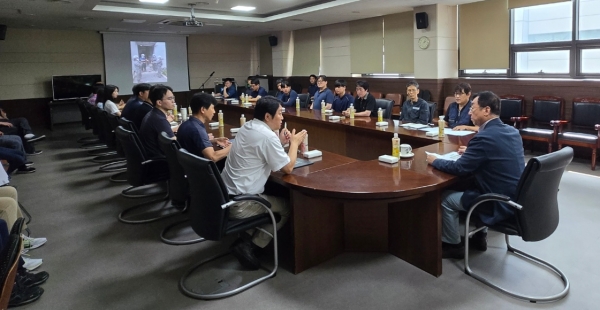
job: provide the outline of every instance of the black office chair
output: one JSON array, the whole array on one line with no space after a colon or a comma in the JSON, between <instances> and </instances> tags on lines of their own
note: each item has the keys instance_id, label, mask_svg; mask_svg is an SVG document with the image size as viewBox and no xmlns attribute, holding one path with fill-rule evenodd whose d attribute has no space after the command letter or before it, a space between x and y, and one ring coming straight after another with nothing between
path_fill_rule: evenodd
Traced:
<instances>
[{"instance_id":1,"label":"black office chair","mask_svg":"<svg viewBox=\"0 0 600 310\"><path fill-rule=\"evenodd\" d=\"M127 161L127 177L130 187L122 191L122 195L129 198L146 197L151 195L137 195L131 194L131 191L149 185L156 185L157 183L168 182L169 178L168 164L165 159L147 159L141 142L135 133L124 129L120 125L115 132L123 148ZM160 198L151 200L131 207L121 212L118 217L119 221L130 224L148 223L181 213L182 209L176 206L164 207L171 204L166 202L160 212L151 212L160 214L153 217L138 219L125 218L130 212L155 202L164 201L169 201L169 193L167 189L166 195ZM163 194L161 193L153 193L152 195ZM133 215L136 218L140 217Z\"/></svg>"},{"instance_id":2,"label":"black office chair","mask_svg":"<svg viewBox=\"0 0 600 310\"><path fill-rule=\"evenodd\" d=\"M300 93L299 92L298 97L300 100L300 104L301 108L307 108L309 103L309 94L305 93Z\"/></svg>"},{"instance_id":3,"label":"black office chair","mask_svg":"<svg viewBox=\"0 0 600 310\"><path fill-rule=\"evenodd\" d=\"M219 241L225 236L245 231L269 223L276 225L276 218L270 209L270 203L259 196L253 195L241 195L234 197L230 200L227 190L221 178L219 171L214 162L192 154L181 148L178 152L178 159L188 178L189 185L192 189L189 209L191 217L192 228L200 236L208 240ZM182 293L190 297L202 299L213 299L222 298L234 295L275 276L278 266L277 233L275 229L273 233L274 255L274 268L266 275L234 289L218 293L199 293L185 286L186 279L196 270L204 264L229 254L229 252L221 254L200 262L188 270L180 279L179 286ZM235 202L249 200L257 202L263 206L267 212L259 215L243 219L228 219L229 207L235 204Z\"/></svg>"},{"instance_id":4,"label":"black office chair","mask_svg":"<svg viewBox=\"0 0 600 310\"><path fill-rule=\"evenodd\" d=\"M552 234L557 228L559 221L558 203L557 198L558 189L565 167L573 160L573 148L566 147L561 150L555 152L530 159L520 179L517 190L516 202L511 201L510 197L498 194L485 194L478 197L468 212L465 227L465 236L469 237L486 227L484 226L469 232L469 224L473 211L485 202L492 201L501 201L516 209L516 217L488 227L492 229L504 233L508 251L548 268L560 276L564 284L564 288L560 293L545 297L535 297L518 294L505 289L492 283L483 277L473 273L469 265L469 238L465 237L465 273L493 288L512 297L533 302L550 302L559 300L566 296L570 287L568 279L558 268L543 260L512 247L509 242L509 235L519 236L525 241L531 242L544 240Z\"/></svg>"},{"instance_id":5,"label":"black office chair","mask_svg":"<svg viewBox=\"0 0 600 310\"><path fill-rule=\"evenodd\" d=\"M392 111L392 109L394 105L394 100L384 99L375 99L376 101L376 109L377 111L380 107L383 111L383 120L387 120L391 119Z\"/></svg>"},{"instance_id":6,"label":"black office chair","mask_svg":"<svg viewBox=\"0 0 600 310\"><path fill-rule=\"evenodd\" d=\"M86 130L88 130L92 129L91 118L88 109L86 108L86 104L87 104L85 99L78 99L77 102L78 108L79 108L82 120L82 124ZM84 137L77 140L78 143L82 143L99 142L98 138L95 136L92 136L88 137Z\"/></svg>"},{"instance_id":7,"label":"black office chair","mask_svg":"<svg viewBox=\"0 0 600 310\"><path fill-rule=\"evenodd\" d=\"M437 109L437 102L428 102L429 110L429 114L428 123L432 123L434 116L435 112Z\"/></svg>"},{"instance_id":8,"label":"black office chair","mask_svg":"<svg viewBox=\"0 0 600 310\"><path fill-rule=\"evenodd\" d=\"M103 128L102 122L99 115L103 110L100 109L94 106L86 106L90 116L90 120L94 134L97 135L97 141L83 143L80 148L88 150L88 154L93 156L97 156L106 154L112 152L109 150L107 150L105 139L105 135L102 128Z\"/></svg>"},{"instance_id":9,"label":"black office chair","mask_svg":"<svg viewBox=\"0 0 600 310\"><path fill-rule=\"evenodd\" d=\"M179 205L186 209L189 202L190 193L189 188L189 184L186 178L185 172L179 163L177 156L178 151L181 147L177 140L172 139L163 131L159 137L159 146L165 155L168 163L170 176L169 189L170 197L173 205ZM169 239L167 236L170 230L183 224L187 224L188 228L190 225L190 219L188 218L184 220L178 221L168 226L162 231L160 236L162 241L167 244L174 245L183 245L192 244L204 241L204 238L195 238L191 240L177 240Z\"/></svg>"},{"instance_id":10,"label":"black office chair","mask_svg":"<svg viewBox=\"0 0 600 310\"><path fill-rule=\"evenodd\" d=\"M24 221L24 218L18 218L15 222L9 234L8 242L5 248L0 254L0 286L0 309L7 309L11 293L15 284L19 285L15 280L17 272L19 259L21 254L22 246L22 242L21 233ZM39 288L38 289L43 292L43 289Z\"/></svg>"},{"instance_id":11,"label":"black office chair","mask_svg":"<svg viewBox=\"0 0 600 310\"><path fill-rule=\"evenodd\" d=\"M91 160L97 163L102 163L103 165L99 167L99 170L105 172L110 172L121 171L125 169L125 165L122 164L125 163L125 159L123 155L117 152L117 141L115 136L113 124L116 125L116 116L112 115L105 111L101 111L99 115L102 122L102 129L104 133L104 137L105 141L107 147L111 152L107 154L98 156Z\"/></svg>"}]
</instances>

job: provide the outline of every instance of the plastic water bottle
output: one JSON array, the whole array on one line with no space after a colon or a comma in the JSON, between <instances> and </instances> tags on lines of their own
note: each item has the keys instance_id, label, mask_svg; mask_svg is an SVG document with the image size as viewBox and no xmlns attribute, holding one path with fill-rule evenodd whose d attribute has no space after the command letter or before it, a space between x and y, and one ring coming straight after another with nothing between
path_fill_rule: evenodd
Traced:
<instances>
[{"instance_id":1,"label":"plastic water bottle","mask_svg":"<svg viewBox=\"0 0 600 310\"><path fill-rule=\"evenodd\" d=\"M355 117L355 110L353 104L351 104L350 107L350 119L354 119Z\"/></svg>"},{"instance_id":2,"label":"plastic water bottle","mask_svg":"<svg viewBox=\"0 0 600 310\"><path fill-rule=\"evenodd\" d=\"M383 111L380 107L378 110L378 122L383 122Z\"/></svg>"},{"instance_id":3,"label":"plastic water bottle","mask_svg":"<svg viewBox=\"0 0 600 310\"><path fill-rule=\"evenodd\" d=\"M224 127L224 123L223 114L222 110L219 110L218 115L219 126L222 127Z\"/></svg>"},{"instance_id":4,"label":"plastic water bottle","mask_svg":"<svg viewBox=\"0 0 600 310\"><path fill-rule=\"evenodd\" d=\"M439 128L439 132L438 136L440 137L444 137L444 130L445 124L444 115L440 115L439 117L438 124Z\"/></svg>"},{"instance_id":5,"label":"plastic water bottle","mask_svg":"<svg viewBox=\"0 0 600 310\"><path fill-rule=\"evenodd\" d=\"M246 118L245 118L244 114L241 114L240 121L240 127L244 126L245 122L246 122Z\"/></svg>"},{"instance_id":6,"label":"plastic water bottle","mask_svg":"<svg viewBox=\"0 0 600 310\"><path fill-rule=\"evenodd\" d=\"M396 157L398 158L400 154L400 138L398 137L398 133L394 133L394 137L392 139L392 156Z\"/></svg>"}]
</instances>

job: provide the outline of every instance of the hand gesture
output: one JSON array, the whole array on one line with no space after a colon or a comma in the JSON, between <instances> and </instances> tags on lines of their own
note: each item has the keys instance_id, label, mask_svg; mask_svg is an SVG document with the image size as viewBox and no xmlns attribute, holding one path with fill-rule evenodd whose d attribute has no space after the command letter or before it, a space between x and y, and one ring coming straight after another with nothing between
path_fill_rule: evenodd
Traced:
<instances>
[{"instance_id":1,"label":"hand gesture","mask_svg":"<svg viewBox=\"0 0 600 310\"><path fill-rule=\"evenodd\" d=\"M458 151L457 151L460 156L461 154L462 156L463 152L464 154L467 148L466 146L459 146Z\"/></svg>"},{"instance_id":2,"label":"hand gesture","mask_svg":"<svg viewBox=\"0 0 600 310\"><path fill-rule=\"evenodd\" d=\"M294 144L297 146L298 146L303 142L307 132L306 130L303 130L297 133L296 134L295 129L293 129L291 133L290 144Z\"/></svg>"}]
</instances>

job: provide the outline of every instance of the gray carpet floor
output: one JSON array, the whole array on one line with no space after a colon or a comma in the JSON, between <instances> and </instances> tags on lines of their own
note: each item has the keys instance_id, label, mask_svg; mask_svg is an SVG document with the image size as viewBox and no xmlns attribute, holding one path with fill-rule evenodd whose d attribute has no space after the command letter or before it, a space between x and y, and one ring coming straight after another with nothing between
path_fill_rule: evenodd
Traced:
<instances>
[{"instance_id":1,"label":"gray carpet floor","mask_svg":"<svg viewBox=\"0 0 600 310\"><path fill-rule=\"evenodd\" d=\"M514 245L550 261L563 270L571 282L571 291L565 299L551 304L537 305L513 299L497 292L463 273L461 261L443 260L443 275L437 279L389 254L377 253L347 253L295 276L283 266L275 277L245 292L223 300L203 301L189 298L178 292L179 277L194 263L215 253L225 250L233 239L228 239L221 243L208 242L184 246L170 246L160 242L159 233L167 225L181 218L176 217L145 225L126 225L117 221L117 214L140 200L123 198L120 193L127 185L109 182L110 173L102 173L75 141L89 134L77 125L60 125L51 132L37 131L49 135L46 140L36 145L45 152L32 158L38 171L32 175L14 175L12 183L18 187L20 200L34 217L30 227L33 236L48 237L47 244L29 253L32 258L43 258L44 264L38 269L50 272L50 279L43 286L45 292L40 300L20 309L495 309L555 308L560 309L598 309L600 296L597 292L600 281L600 266L597 262L600 255L600 205L598 198L600 186L600 172L591 172L587 160L575 160L564 174L559 194L560 222L558 229L551 237L541 242L529 243L513 238ZM520 292L532 294L550 294L560 292L561 282L557 277L505 252L503 236L490 232L488 252L472 255L473 268ZM202 278L210 282L215 279L211 274ZM233 278L231 285L240 279Z\"/></svg>"}]
</instances>

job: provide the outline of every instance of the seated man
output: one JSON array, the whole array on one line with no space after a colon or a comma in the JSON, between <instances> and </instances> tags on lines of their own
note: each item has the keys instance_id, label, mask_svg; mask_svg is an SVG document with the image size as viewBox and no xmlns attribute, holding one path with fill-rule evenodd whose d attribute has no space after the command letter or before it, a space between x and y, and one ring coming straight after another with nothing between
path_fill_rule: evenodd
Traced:
<instances>
[{"instance_id":1,"label":"seated man","mask_svg":"<svg viewBox=\"0 0 600 310\"><path fill-rule=\"evenodd\" d=\"M255 77L253 76L248 76L247 78L247 82L245 91L245 95L250 96L253 90L252 89L252 81L253 81Z\"/></svg>"},{"instance_id":2,"label":"seated man","mask_svg":"<svg viewBox=\"0 0 600 310\"><path fill-rule=\"evenodd\" d=\"M317 80L318 90L314 94L313 99L313 103L308 107L311 109L321 110L322 109L331 109L334 97L333 92L327 88L327 77L324 75L320 75ZM323 107L321 106L324 101L325 106Z\"/></svg>"},{"instance_id":3,"label":"seated man","mask_svg":"<svg viewBox=\"0 0 600 310\"><path fill-rule=\"evenodd\" d=\"M281 78L278 78L275 83L276 84L277 92L276 91L275 97L281 101L283 101L282 99L283 95L281 83L285 80Z\"/></svg>"},{"instance_id":4,"label":"seated man","mask_svg":"<svg viewBox=\"0 0 600 310\"><path fill-rule=\"evenodd\" d=\"M153 108L153 107L150 103L146 102L145 101L142 105L137 108L134 112L133 119L130 119L126 117L126 119L132 121L135 125L138 132L139 132L142 122L145 117Z\"/></svg>"},{"instance_id":5,"label":"seated man","mask_svg":"<svg viewBox=\"0 0 600 310\"><path fill-rule=\"evenodd\" d=\"M356 93L357 95L354 101L355 116L377 117L376 105L376 101L373 95L368 92L369 88L368 82L364 80L360 80L356 82ZM344 115L349 116L350 114L350 110L348 107L343 113Z\"/></svg>"},{"instance_id":6,"label":"seated man","mask_svg":"<svg viewBox=\"0 0 600 310\"><path fill-rule=\"evenodd\" d=\"M419 91L419 84L413 80L407 84L407 100L403 104L401 113L399 119L402 122L407 123L428 124L429 118L429 107L428 103L424 100L418 97Z\"/></svg>"},{"instance_id":7,"label":"seated man","mask_svg":"<svg viewBox=\"0 0 600 310\"><path fill-rule=\"evenodd\" d=\"M471 86L467 83L460 83L455 88L455 96L456 102L450 104L447 109L445 118L447 127L449 127L455 130L468 130L477 131L477 127L473 125L469 112L472 103L470 99L471 93Z\"/></svg>"},{"instance_id":8,"label":"seated man","mask_svg":"<svg viewBox=\"0 0 600 310\"><path fill-rule=\"evenodd\" d=\"M265 193L265 186L272 171L281 171L287 174L291 173L295 164L299 146L303 141L306 134L304 130L298 133L294 130L290 133L286 128L277 133L283 121L281 102L272 96L265 96L258 101L254 110L254 119L244 124L237 134L222 173L223 181L230 195L239 195L244 194L259 195L271 203L271 210L281 216L281 220L277 224L277 229L281 228L288 220L290 212L286 199ZM251 269L259 269L260 263L253 253L255 247L264 248L272 240L269 235L259 230L254 230L251 236L245 233L232 246L232 252L244 267ZM266 212L259 204L251 201L245 201L231 207L228 215L232 218L245 218ZM262 226L266 231L273 232L272 224ZM289 142L289 150L287 154L282 146Z\"/></svg>"},{"instance_id":9,"label":"seated man","mask_svg":"<svg viewBox=\"0 0 600 310\"><path fill-rule=\"evenodd\" d=\"M313 98L315 93L319 90L319 86L317 84L317 76L313 74L311 74L309 78L309 84L310 82L308 89L309 98Z\"/></svg>"},{"instance_id":10,"label":"seated man","mask_svg":"<svg viewBox=\"0 0 600 310\"><path fill-rule=\"evenodd\" d=\"M284 80L281 84L282 94L281 98L282 104L285 107L295 107L296 98L298 97L297 93L293 90L292 91L290 83L286 80Z\"/></svg>"},{"instance_id":11,"label":"seated man","mask_svg":"<svg viewBox=\"0 0 600 310\"><path fill-rule=\"evenodd\" d=\"M201 93L195 93L191 99L190 104L192 114L190 118L179 126L177 137L180 145L191 153L213 161L217 162L225 158L228 154L231 148L231 144L228 139L224 137L218 138L214 138L209 135L206 130L205 125L211 121L215 113L214 107L217 103L215 98L209 94ZM217 151L214 150L217 146Z\"/></svg>"},{"instance_id":12,"label":"seated man","mask_svg":"<svg viewBox=\"0 0 600 310\"><path fill-rule=\"evenodd\" d=\"M334 92L335 93L332 105L332 109L337 112L342 112L347 110L351 106L349 105L354 103L354 99L351 95L346 92L346 80L340 79L335 81L335 85Z\"/></svg>"},{"instance_id":13,"label":"seated man","mask_svg":"<svg viewBox=\"0 0 600 310\"><path fill-rule=\"evenodd\" d=\"M252 91L250 94L249 102L256 103L260 98L268 95L267 91L261 86L260 85L260 81L258 78L254 78L251 83L251 87Z\"/></svg>"},{"instance_id":14,"label":"seated man","mask_svg":"<svg viewBox=\"0 0 600 310\"><path fill-rule=\"evenodd\" d=\"M173 117L168 112L173 110L175 103L175 98L172 92L172 88L168 86L160 84L156 84L150 90L149 97L155 107L144 117L139 132L139 137L145 148L147 155L150 159L164 157L164 155L158 144L158 136L164 131L169 137L173 138L177 128L176 126L173 130L170 124L173 120Z\"/></svg>"},{"instance_id":15,"label":"seated man","mask_svg":"<svg viewBox=\"0 0 600 310\"><path fill-rule=\"evenodd\" d=\"M6 161L8 165L6 169L7 173L11 174L16 171L19 174L32 173L37 170L33 167L30 166L34 164L27 161L25 153L14 149L4 148L6 147L0 147L0 160Z\"/></svg>"},{"instance_id":16,"label":"seated man","mask_svg":"<svg viewBox=\"0 0 600 310\"><path fill-rule=\"evenodd\" d=\"M470 111L471 119L475 125L479 126L479 131L469 142L468 146L459 150L462 154L458 160L454 161L439 159L434 155L427 155L427 162L435 168L444 172L459 176L472 175L475 179L475 186L463 192L447 190L442 193L442 258L464 258L464 248L461 242L459 227L459 212L468 211L477 197L482 194L493 193L506 195L514 200L518 183L524 168L524 158L522 140L518 130L511 126L506 125L499 119L500 107L500 98L491 92L485 91L474 98ZM515 216L514 209L501 202L493 202L478 208L478 216L484 224L492 225ZM472 237L473 248L483 251L487 249L487 232L482 230Z\"/></svg>"},{"instance_id":17,"label":"seated man","mask_svg":"<svg viewBox=\"0 0 600 310\"><path fill-rule=\"evenodd\" d=\"M223 95L223 98L228 99L233 99L238 98L236 86L233 83L233 79L227 77L224 81L223 93L216 94L219 95Z\"/></svg>"},{"instance_id":18,"label":"seated man","mask_svg":"<svg viewBox=\"0 0 600 310\"><path fill-rule=\"evenodd\" d=\"M145 83L141 83L133 86L132 91L133 95L127 102L121 113L121 116L133 121L136 109L143 105L143 103L148 101L149 91L152 85Z\"/></svg>"},{"instance_id":19,"label":"seated man","mask_svg":"<svg viewBox=\"0 0 600 310\"><path fill-rule=\"evenodd\" d=\"M37 155L42 153L42 151L35 151L35 147L33 146L33 142L39 141L44 139L47 137L44 135L36 136L32 131L32 130L27 119L22 117L15 118L9 119L7 114L4 109L0 108L0 135L16 135L20 137L23 145L28 155Z\"/></svg>"}]
</instances>

